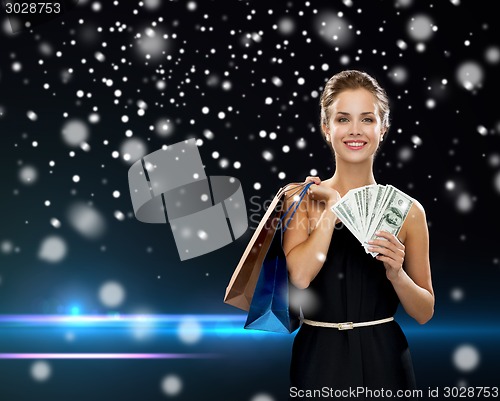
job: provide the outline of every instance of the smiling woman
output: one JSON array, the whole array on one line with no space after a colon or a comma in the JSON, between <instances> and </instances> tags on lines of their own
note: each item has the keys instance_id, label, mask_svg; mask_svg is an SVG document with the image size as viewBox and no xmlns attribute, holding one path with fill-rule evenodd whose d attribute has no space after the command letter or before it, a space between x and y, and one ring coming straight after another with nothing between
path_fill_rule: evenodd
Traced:
<instances>
[{"instance_id":1,"label":"smiling woman","mask_svg":"<svg viewBox=\"0 0 500 401\"><path fill-rule=\"evenodd\" d=\"M291 387L306 392L326 388L341 390L363 387L373 391L384 388L395 391L416 389L416 384L412 361L406 337L393 317L400 303L408 314L423 325L433 316L434 300L430 269L428 231L423 207L415 199L397 236L387 231L376 231L375 239L367 242L365 253L354 235L346 227L358 224L354 214L336 215L332 207L350 190L376 184L373 172L374 157L389 127L389 101L384 90L373 77L361 71L350 70L337 73L327 82L321 100L321 125L325 140L330 143L335 159L335 174L323 181L318 177L307 177L306 181L314 182L284 236L283 247L286 255L290 281L307 295L300 299L315 299L314 305L306 301L300 304L303 315L302 324L294 340L290 369ZM381 217L392 224L401 217L392 211L388 202Z\"/></svg>"}]
</instances>

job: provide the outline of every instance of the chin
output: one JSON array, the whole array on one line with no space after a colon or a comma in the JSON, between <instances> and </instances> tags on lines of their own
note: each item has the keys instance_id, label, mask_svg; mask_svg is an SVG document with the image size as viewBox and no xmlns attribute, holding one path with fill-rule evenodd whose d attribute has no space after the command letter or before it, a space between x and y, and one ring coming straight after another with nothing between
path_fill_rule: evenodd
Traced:
<instances>
[{"instance_id":1,"label":"chin","mask_svg":"<svg viewBox=\"0 0 500 401\"><path fill-rule=\"evenodd\" d=\"M338 153L336 153L336 160L341 160L346 163L357 164L372 163L373 161L374 155L372 154L366 155L342 155Z\"/></svg>"}]
</instances>

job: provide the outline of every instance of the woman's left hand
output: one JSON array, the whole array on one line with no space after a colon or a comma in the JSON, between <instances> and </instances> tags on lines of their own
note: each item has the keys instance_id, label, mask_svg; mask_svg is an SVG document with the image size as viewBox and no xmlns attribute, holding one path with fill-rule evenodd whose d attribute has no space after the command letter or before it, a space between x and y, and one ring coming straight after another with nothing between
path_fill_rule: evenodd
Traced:
<instances>
[{"instance_id":1,"label":"woman's left hand","mask_svg":"<svg viewBox=\"0 0 500 401\"><path fill-rule=\"evenodd\" d=\"M405 246L396 236L386 231L375 232L378 238L368 241L369 246L368 250L371 252L379 252L375 259L382 261L386 270L386 275L389 280L392 280L397 278L402 269L405 256Z\"/></svg>"}]
</instances>

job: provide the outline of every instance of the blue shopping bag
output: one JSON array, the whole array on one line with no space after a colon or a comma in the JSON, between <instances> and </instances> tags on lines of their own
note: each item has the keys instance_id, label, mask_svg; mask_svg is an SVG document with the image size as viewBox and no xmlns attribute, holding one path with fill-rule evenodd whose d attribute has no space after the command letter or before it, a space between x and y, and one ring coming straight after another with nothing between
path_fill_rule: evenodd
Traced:
<instances>
[{"instance_id":1,"label":"blue shopping bag","mask_svg":"<svg viewBox=\"0 0 500 401\"><path fill-rule=\"evenodd\" d=\"M286 259L282 246L283 235L307 191L312 183L308 183L303 186L297 199L284 211L282 207L278 206L281 215L272 240L263 262L248 313L247 319L244 327L248 329L261 330L280 333L292 333L299 327L300 323L298 312L290 310L290 292L293 286L289 281Z\"/></svg>"}]
</instances>

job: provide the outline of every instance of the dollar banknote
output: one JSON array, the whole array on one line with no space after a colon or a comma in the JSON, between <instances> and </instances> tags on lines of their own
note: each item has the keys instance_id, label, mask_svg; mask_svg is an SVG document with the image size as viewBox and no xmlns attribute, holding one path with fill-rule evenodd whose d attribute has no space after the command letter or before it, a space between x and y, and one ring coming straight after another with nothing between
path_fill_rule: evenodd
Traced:
<instances>
[{"instance_id":1,"label":"dollar banknote","mask_svg":"<svg viewBox=\"0 0 500 401\"><path fill-rule=\"evenodd\" d=\"M375 257L378 253L368 251L368 241L375 239L377 237L375 233L379 231L386 231L397 236L413 203L413 198L397 188L391 185L374 184L352 189L347 192L336 204L332 206L332 210L358 240L364 248L367 253Z\"/></svg>"}]
</instances>

